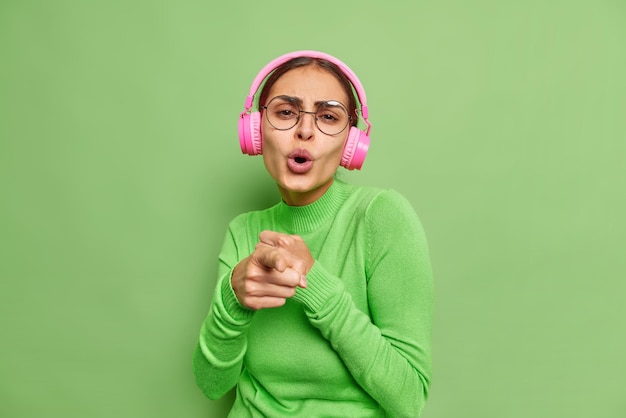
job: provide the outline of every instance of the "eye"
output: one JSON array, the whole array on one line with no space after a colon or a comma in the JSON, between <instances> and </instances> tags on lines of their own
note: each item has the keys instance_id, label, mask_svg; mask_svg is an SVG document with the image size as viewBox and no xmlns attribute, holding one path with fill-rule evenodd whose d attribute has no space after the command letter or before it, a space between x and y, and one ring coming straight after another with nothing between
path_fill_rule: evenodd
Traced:
<instances>
[{"instance_id":1,"label":"eye","mask_svg":"<svg viewBox=\"0 0 626 418\"><path fill-rule=\"evenodd\" d=\"M330 123L338 121L338 119L334 114L327 112L318 112L318 119L322 120L322 121Z\"/></svg>"},{"instance_id":2,"label":"eye","mask_svg":"<svg viewBox=\"0 0 626 418\"><path fill-rule=\"evenodd\" d=\"M285 117L289 117L295 114L291 109L281 109L283 110L278 110L278 115Z\"/></svg>"},{"instance_id":3,"label":"eye","mask_svg":"<svg viewBox=\"0 0 626 418\"><path fill-rule=\"evenodd\" d=\"M344 123L347 118L347 113L344 108L339 102L335 101L329 101L320 105L317 112L317 117L319 121L323 123L328 125L332 125Z\"/></svg>"},{"instance_id":4,"label":"eye","mask_svg":"<svg viewBox=\"0 0 626 418\"><path fill-rule=\"evenodd\" d=\"M299 112L297 108L293 104L289 103L274 103L270 108L271 113L277 118L282 119L293 119L298 117Z\"/></svg>"}]
</instances>

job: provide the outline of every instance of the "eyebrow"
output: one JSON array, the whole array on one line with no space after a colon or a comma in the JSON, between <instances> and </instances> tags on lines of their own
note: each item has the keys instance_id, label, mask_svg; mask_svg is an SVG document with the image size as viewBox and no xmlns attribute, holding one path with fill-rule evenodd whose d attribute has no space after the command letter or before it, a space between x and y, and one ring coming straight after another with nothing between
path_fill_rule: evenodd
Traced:
<instances>
[{"instance_id":1,"label":"eyebrow","mask_svg":"<svg viewBox=\"0 0 626 418\"><path fill-rule=\"evenodd\" d=\"M284 95L276 96L278 97L282 97L288 100L288 101L296 103L301 109L303 102L301 98L292 96ZM338 101L338 100L331 99L329 100L322 100L314 102L314 107L318 107L322 104L329 103L333 104L333 102L340 104L345 107L342 102Z\"/></svg>"}]
</instances>

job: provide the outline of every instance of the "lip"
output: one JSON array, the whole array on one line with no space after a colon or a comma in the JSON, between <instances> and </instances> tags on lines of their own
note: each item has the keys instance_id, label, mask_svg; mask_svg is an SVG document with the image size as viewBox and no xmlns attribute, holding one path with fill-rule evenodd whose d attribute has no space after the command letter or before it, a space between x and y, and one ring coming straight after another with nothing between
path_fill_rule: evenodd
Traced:
<instances>
[{"instance_id":1,"label":"lip","mask_svg":"<svg viewBox=\"0 0 626 418\"><path fill-rule=\"evenodd\" d=\"M304 174L311 170L313 163L313 159L311 155L307 150L303 149L296 149L289 154L287 163L288 167L293 173L300 174Z\"/></svg>"}]
</instances>

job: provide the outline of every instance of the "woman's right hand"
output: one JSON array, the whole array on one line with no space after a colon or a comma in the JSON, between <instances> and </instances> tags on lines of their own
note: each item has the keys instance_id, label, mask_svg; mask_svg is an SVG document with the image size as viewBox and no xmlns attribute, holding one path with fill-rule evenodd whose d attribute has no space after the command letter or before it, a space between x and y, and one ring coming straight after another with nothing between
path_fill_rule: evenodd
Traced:
<instances>
[{"instance_id":1,"label":"woman's right hand","mask_svg":"<svg viewBox=\"0 0 626 418\"><path fill-rule=\"evenodd\" d=\"M287 249L258 242L253 253L239 262L234 268L231 279L231 285L241 305L254 310L265 308L279 307L285 304L286 300L294 295L297 287L306 287L305 272L300 272L292 267L299 264L295 256Z\"/></svg>"}]
</instances>

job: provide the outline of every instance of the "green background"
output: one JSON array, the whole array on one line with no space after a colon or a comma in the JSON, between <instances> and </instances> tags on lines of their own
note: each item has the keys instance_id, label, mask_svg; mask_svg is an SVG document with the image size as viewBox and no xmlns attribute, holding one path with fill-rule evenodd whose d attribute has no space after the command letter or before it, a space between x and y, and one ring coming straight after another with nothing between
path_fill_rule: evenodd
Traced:
<instances>
[{"instance_id":1,"label":"green background","mask_svg":"<svg viewBox=\"0 0 626 418\"><path fill-rule=\"evenodd\" d=\"M223 417L229 401L209 402L195 387L190 357L215 284L216 258L228 221L239 212L266 207L280 198L260 159L244 156L239 151L236 123L251 82L262 66L280 54L301 49L318 49L339 57L357 73L366 88L372 124L372 145L362 172L341 172L349 182L395 188L408 197L423 221L430 243L436 283L434 338L434 378L424 418L626 417L626 245L626 3L620 0L556 1L319 1L315 2L189 1L53 1L3 0L0 4L0 415L4 417Z\"/></svg>"}]
</instances>

